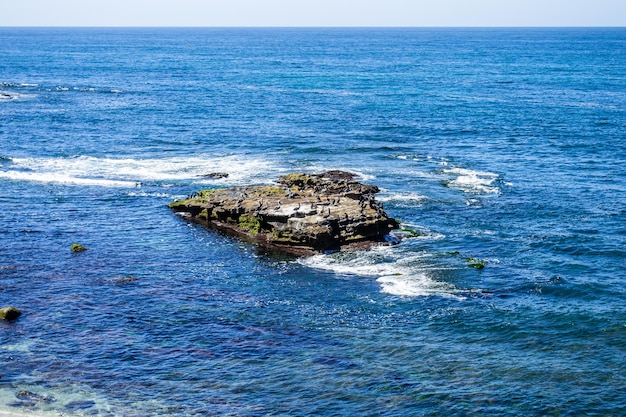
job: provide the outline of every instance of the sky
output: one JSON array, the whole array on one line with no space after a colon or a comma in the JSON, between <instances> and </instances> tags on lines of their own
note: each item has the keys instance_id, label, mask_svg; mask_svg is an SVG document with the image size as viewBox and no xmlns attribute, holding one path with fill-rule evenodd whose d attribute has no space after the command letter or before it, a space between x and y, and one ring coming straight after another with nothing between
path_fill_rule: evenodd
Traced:
<instances>
[{"instance_id":1,"label":"sky","mask_svg":"<svg viewBox=\"0 0 626 417\"><path fill-rule=\"evenodd\" d=\"M362 0L358 1L350 0L0 0L0 26L203 26L211 27L234 26L403 26L422 27L445 26L626 26L626 0Z\"/></svg>"}]
</instances>

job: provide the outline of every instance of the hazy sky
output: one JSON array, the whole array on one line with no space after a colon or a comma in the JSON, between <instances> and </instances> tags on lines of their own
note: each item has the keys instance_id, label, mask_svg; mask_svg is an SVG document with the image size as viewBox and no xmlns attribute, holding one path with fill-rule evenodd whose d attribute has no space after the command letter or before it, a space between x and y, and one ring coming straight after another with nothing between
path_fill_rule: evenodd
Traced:
<instances>
[{"instance_id":1,"label":"hazy sky","mask_svg":"<svg viewBox=\"0 0 626 417\"><path fill-rule=\"evenodd\" d=\"M358 1L342 0L92 0L0 0L0 26L626 26L626 0L362 0Z\"/></svg>"}]
</instances>

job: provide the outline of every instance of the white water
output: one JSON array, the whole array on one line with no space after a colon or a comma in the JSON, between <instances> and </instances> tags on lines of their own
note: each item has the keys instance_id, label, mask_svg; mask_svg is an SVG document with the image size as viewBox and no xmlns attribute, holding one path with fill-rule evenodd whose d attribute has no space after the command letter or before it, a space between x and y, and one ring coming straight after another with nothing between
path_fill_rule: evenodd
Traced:
<instances>
[{"instance_id":1,"label":"white water","mask_svg":"<svg viewBox=\"0 0 626 417\"><path fill-rule=\"evenodd\" d=\"M463 191L467 193L476 193L481 194L500 193L500 188L496 185L494 185L499 176L498 174L461 168L452 168L450 169L445 169L441 172L452 179L446 180L446 185L451 188L455 188Z\"/></svg>"},{"instance_id":2,"label":"white water","mask_svg":"<svg viewBox=\"0 0 626 417\"><path fill-rule=\"evenodd\" d=\"M34 182L111 187L137 187L146 182L175 182L182 181L203 184L240 185L257 181L262 182L267 181L265 173L277 170L271 162L258 159L247 159L237 156L229 156L217 157L200 155L187 158L177 157L160 159L102 158L87 156L64 158L12 158L8 164L0 167L0 178ZM222 172L230 175L226 178L219 179L203 177L212 172Z\"/></svg>"},{"instance_id":3,"label":"white water","mask_svg":"<svg viewBox=\"0 0 626 417\"><path fill-rule=\"evenodd\" d=\"M409 256L398 247L382 246L366 251L344 252L327 255L317 255L299 259L299 263L308 267L334 272L339 275L349 275L369 277L374 277L381 287L382 292L394 295L410 297L423 296L434 296L455 297L459 291L454 285L434 279L429 275L429 271L423 264L424 259L430 256L426 254L417 255L413 253Z\"/></svg>"},{"instance_id":4,"label":"white water","mask_svg":"<svg viewBox=\"0 0 626 417\"><path fill-rule=\"evenodd\" d=\"M381 194L377 196L377 200L383 202L388 202L411 203L419 203L428 200L428 197L415 192L392 192L388 190L381 190Z\"/></svg>"}]
</instances>

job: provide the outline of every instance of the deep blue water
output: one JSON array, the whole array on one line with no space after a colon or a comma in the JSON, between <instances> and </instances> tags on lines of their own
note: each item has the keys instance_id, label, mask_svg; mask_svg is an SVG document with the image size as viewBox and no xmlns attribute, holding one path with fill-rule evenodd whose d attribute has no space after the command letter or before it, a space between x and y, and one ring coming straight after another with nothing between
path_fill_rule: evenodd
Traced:
<instances>
[{"instance_id":1,"label":"deep blue water","mask_svg":"<svg viewBox=\"0 0 626 417\"><path fill-rule=\"evenodd\" d=\"M509 415L598 416L623 415L626 409L626 29L31 29L0 28L0 306L13 305L25 312L16 322L0 322L0 410L48 415L163 416L305 416ZM180 221L166 206L168 202L204 188L271 182L289 171L318 172L329 169L351 170L378 186L387 212L422 234L395 247L298 259L265 256L252 246ZM217 171L230 173L227 179L211 180L200 175ZM90 250L74 255L69 248L78 241ZM470 257L487 263L483 270L468 267ZM36 393L39 397L17 395L21 390Z\"/></svg>"}]
</instances>

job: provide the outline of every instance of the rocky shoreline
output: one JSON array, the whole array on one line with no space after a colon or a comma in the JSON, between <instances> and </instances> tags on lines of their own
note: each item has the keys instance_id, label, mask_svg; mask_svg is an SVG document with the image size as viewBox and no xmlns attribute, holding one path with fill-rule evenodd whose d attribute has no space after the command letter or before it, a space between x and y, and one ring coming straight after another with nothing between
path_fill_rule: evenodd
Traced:
<instances>
[{"instance_id":1,"label":"rocky shoreline","mask_svg":"<svg viewBox=\"0 0 626 417\"><path fill-rule=\"evenodd\" d=\"M263 185L203 190L196 193L183 200L173 202L168 206L184 219L206 225L217 230L255 243L264 248L300 256L331 251L364 249L377 245L394 243L389 237L389 232L399 227L398 222L386 214L381 203L377 202L374 197L379 191L378 187L357 182L355 174L342 171L329 171L321 174L293 173L280 177L277 185Z\"/></svg>"}]
</instances>

